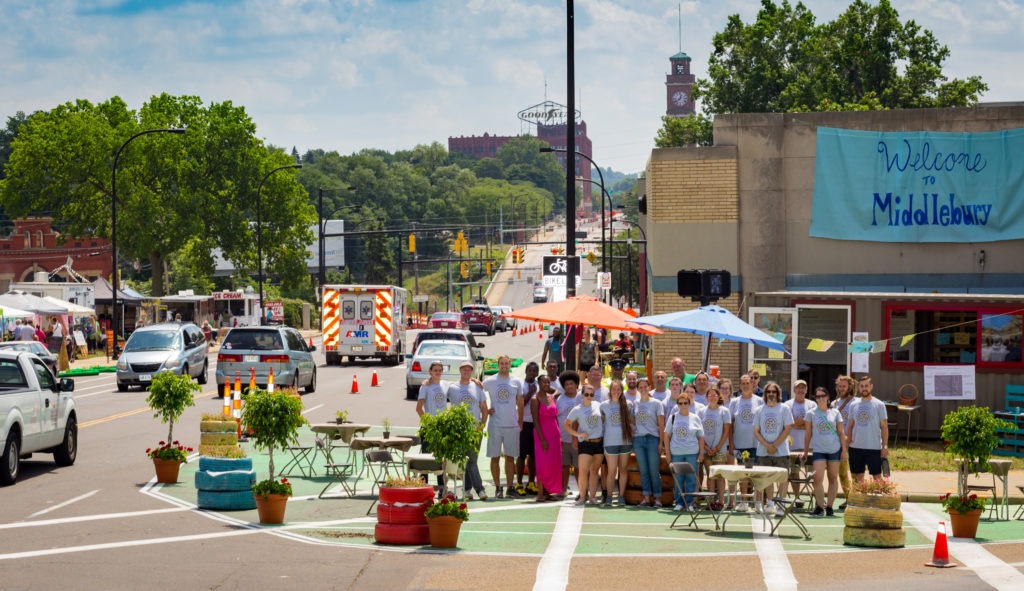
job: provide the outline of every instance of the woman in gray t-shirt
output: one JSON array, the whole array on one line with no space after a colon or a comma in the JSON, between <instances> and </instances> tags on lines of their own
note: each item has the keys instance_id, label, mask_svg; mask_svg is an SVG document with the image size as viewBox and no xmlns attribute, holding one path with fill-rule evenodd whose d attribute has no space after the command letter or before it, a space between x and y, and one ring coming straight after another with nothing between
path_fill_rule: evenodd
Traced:
<instances>
[{"instance_id":1,"label":"woman in gray t-shirt","mask_svg":"<svg viewBox=\"0 0 1024 591\"><path fill-rule=\"evenodd\" d=\"M625 505L625 493L627 482L626 474L629 455L633 448L632 405L625 399L622 381L613 380L608 388L609 400L601 403L604 431L604 454L606 466L604 488L607 492L604 501L605 505L611 505L611 496L616 477L618 477L619 505Z\"/></svg>"},{"instance_id":2,"label":"woman in gray t-shirt","mask_svg":"<svg viewBox=\"0 0 1024 591\"><path fill-rule=\"evenodd\" d=\"M843 424L843 416L837 408L829 408L829 393L824 387L818 387L815 391L815 400L817 407L805 415L807 444L801 455L801 463L805 460L809 450L813 451L814 473L814 494L817 505L811 515L815 516L833 516L833 504L838 491L840 478L839 473L841 460L847 459L848 443ZM826 505L823 481L827 471L828 478L828 497Z\"/></svg>"}]
</instances>

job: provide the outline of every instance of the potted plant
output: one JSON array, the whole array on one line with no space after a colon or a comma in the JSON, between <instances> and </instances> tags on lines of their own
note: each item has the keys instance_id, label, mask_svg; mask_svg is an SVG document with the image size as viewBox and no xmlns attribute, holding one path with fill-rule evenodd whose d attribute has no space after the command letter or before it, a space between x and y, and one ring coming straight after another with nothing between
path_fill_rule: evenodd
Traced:
<instances>
[{"instance_id":1,"label":"potted plant","mask_svg":"<svg viewBox=\"0 0 1024 591\"><path fill-rule=\"evenodd\" d=\"M158 483L177 483L180 464L185 462L192 449L183 447L173 438L173 430L174 422L179 419L186 409L195 404L193 392L200 391L201 387L188 376L178 375L170 371L162 371L153 376L147 397L147 404L155 411L153 416L170 425L166 441L161 441L158 447L147 449L147 454L153 461ZM171 444L165 442L170 440Z\"/></svg>"},{"instance_id":2,"label":"potted plant","mask_svg":"<svg viewBox=\"0 0 1024 591\"><path fill-rule=\"evenodd\" d=\"M748 469L752 469L753 465L753 462L749 452L745 450L737 454L740 462Z\"/></svg>"},{"instance_id":3,"label":"potted plant","mask_svg":"<svg viewBox=\"0 0 1024 591\"><path fill-rule=\"evenodd\" d=\"M425 515L429 526L430 542L432 546L440 548L456 548L462 522L469 519L467 504L458 502L453 494L450 494L436 503L431 500L426 501Z\"/></svg>"},{"instance_id":4,"label":"potted plant","mask_svg":"<svg viewBox=\"0 0 1024 591\"><path fill-rule=\"evenodd\" d=\"M425 504L433 500L435 492L433 488L425 484L421 479L402 476L395 476L387 478L379 490L379 501L377 505L377 521L374 531L375 543L395 545L424 545L430 542L429 531L424 511Z\"/></svg>"},{"instance_id":5,"label":"potted plant","mask_svg":"<svg viewBox=\"0 0 1024 591\"><path fill-rule=\"evenodd\" d=\"M961 407L946 415L941 426L941 437L948 442L945 450L958 464L958 493L966 490L968 474L989 470L988 461L993 450L1001 443L996 430L1014 428L1009 422L996 418L988 408L971 405Z\"/></svg>"},{"instance_id":6,"label":"potted plant","mask_svg":"<svg viewBox=\"0 0 1024 591\"><path fill-rule=\"evenodd\" d=\"M391 432L391 421L386 417L382 419L382 423L383 435L384 439L389 439Z\"/></svg>"},{"instance_id":7,"label":"potted plant","mask_svg":"<svg viewBox=\"0 0 1024 591\"><path fill-rule=\"evenodd\" d=\"M972 493L968 494L955 495L948 493L939 497L943 507L949 514L953 537L972 538L976 536L981 514L985 506L985 500Z\"/></svg>"},{"instance_id":8,"label":"potted plant","mask_svg":"<svg viewBox=\"0 0 1024 591\"><path fill-rule=\"evenodd\" d=\"M349 422L348 420L349 412L346 410L337 410L336 413L336 423L343 424Z\"/></svg>"},{"instance_id":9,"label":"potted plant","mask_svg":"<svg viewBox=\"0 0 1024 591\"><path fill-rule=\"evenodd\" d=\"M266 449L269 455L268 478L253 485L252 490L256 500L260 523L282 523L288 498L292 493L292 488L287 479L275 480L274 448L282 448L296 443L298 439L298 430L306 421L302 414L302 400L282 392L269 392L265 390L257 389L250 391L242 411L242 422L252 433L252 440L256 449Z\"/></svg>"},{"instance_id":10,"label":"potted plant","mask_svg":"<svg viewBox=\"0 0 1024 591\"><path fill-rule=\"evenodd\" d=\"M420 433L423 440L436 460L446 466L450 464L457 466L460 474L464 469L469 455L477 450L483 434L477 427L478 423L466 405L456 405L444 409L433 415L426 414L421 417ZM446 528L454 528L456 537L461 523L456 527L451 525L451 520L434 521L428 513L428 523L432 531L435 527Z\"/></svg>"}]
</instances>

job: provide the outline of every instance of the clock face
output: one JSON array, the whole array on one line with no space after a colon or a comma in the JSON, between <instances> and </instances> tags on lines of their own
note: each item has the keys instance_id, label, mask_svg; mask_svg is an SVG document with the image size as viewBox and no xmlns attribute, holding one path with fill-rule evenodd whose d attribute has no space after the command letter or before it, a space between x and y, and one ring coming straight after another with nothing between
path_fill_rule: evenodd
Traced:
<instances>
[{"instance_id":1,"label":"clock face","mask_svg":"<svg viewBox=\"0 0 1024 591\"><path fill-rule=\"evenodd\" d=\"M688 102L688 96L686 92L682 91L676 91L672 96L672 100L673 104L680 107L685 106Z\"/></svg>"}]
</instances>

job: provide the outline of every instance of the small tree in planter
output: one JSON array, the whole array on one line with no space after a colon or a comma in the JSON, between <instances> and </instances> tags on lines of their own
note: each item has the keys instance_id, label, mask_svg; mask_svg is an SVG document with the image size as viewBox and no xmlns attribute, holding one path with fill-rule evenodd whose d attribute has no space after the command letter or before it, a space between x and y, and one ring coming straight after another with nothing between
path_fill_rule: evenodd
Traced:
<instances>
[{"instance_id":1,"label":"small tree in planter","mask_svg":"<svg viewBox=\"0 0 1024 591\"><path fill-rule=\"evenodd\" d=\"M968 474L990 469L988 461L994 449L999 445L1000 441L996 434L998 429L1009 429L1013 426L1008 422L995 417L988 408L971 405L961 407L946 415L941 426L941 437L948 442L945 452L960 462L958 477L958 490L963 493L966 489Z\"/></svg>"},{"instance_id":2,"label":"small tree in planter","mask_svg":"<svg viewBox=\"0 0 1024 591\"><path fill-rule=\"evenodd\" d=\"M275 448L281 449L298 441L298 428L307 423L302 414L302 400L282 392L268 392L264 389L250 390L242 410L242 423L251 433L255 449L266 449L269 455L268 478L255 484L253 489L261 515L260 519L261 523L282 523L284 515L284 506L292 492L288 479L275 480L275 470L273 453ZM267 501L279 505L279 516L265 518L263 508Z\"/></svg>"},{"instance_id":3,"label":"small tree in planter","mask_svg":"<svg viewBox=\"0 0 1024 591\"><path fill-rule=\"evenodd\" d=\"M154 375L147 397L147 402L154 411L154 417L159 418L161 422L170 424L166 442L162 441L158 447L147 450L147 454L153 459L158 483L177 483L180 464L186 461L188 452L192 450L183 446L173 439L173 430L174 422L179 419L186 409L195 404L193 392L200 391L201 387L186 375L178 375L170 371L163 371Z\"/></svg>"},{"instance_id":4,"label":"small tree in planter","mask_svg":"<svg viewBox=\"0 0 1024 591\"><path fill-rule=\"evenodd\" d=\"M470 453L474 453L478 448L483 433L477 428L479 423L466 405L457 405L446 408L435 415L424 414L421 418L420 430L422 438L437 461L444 465L448 463L456 465L463 471ZM465 506L457 502L452 497L441 500L441 506L434 506L427 512L431 544L437 547L455 547L462 521L468 517ZM439 512L442 508L446 508L453 503L455 512Z\"/></svg>"}]
</instances>

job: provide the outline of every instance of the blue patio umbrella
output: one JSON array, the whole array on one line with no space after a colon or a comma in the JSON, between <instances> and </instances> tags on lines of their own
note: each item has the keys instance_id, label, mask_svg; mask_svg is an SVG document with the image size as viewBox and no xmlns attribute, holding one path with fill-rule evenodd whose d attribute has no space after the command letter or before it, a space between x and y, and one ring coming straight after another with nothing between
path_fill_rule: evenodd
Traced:
<instances>
[{"instance_id":1,"label":"blue patio umbrella","mask_svg":"<svg viewBox=\"0 0 1024 591\"><path fill-rule=\"evenodd\" d=\"M707 369L710 351L710 338L716 338L762 346L781 351L786 351L784 344L771 335L749 324L722 307L715 305L708 305L685 311L639 317L631 321L637 324L645 324L664 329L688 332L707 337L703 359L703 369Z\"/></svg>"}]
</instances>

